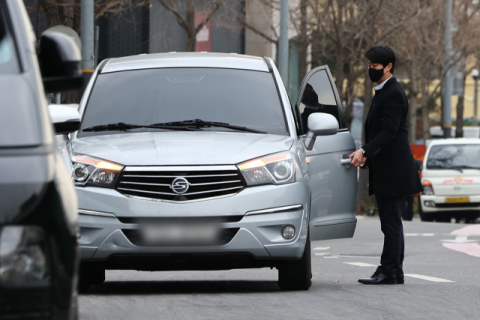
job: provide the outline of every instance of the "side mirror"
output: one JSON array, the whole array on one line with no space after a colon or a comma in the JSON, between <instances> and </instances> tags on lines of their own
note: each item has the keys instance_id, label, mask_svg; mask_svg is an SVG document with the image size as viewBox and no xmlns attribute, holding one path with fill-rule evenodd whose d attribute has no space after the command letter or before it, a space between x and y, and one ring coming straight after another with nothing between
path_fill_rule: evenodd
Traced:
<instances>
[{"instance_id":1,"label":"side mirror","mask_svg":"<svg viewBox=\"0 0 480 320\"><path fill-rule=\"evenodd\" d=\"M81 66L82 60L80 48L80 41L76 32L70 28L62 26L58 26L47 29L40 37L38 55L39 63L42 74L45 91L48 93L54 93L71 90L79 89L83 87L83 79Z\"/></svg>"},{"instance_id":2,"label":"side mirror","mask_svg":"<svg viewBox=\"0 0 480 320\"><path fill-rule=\"evenodd\" d=\"M335 135L339 129L339 125L337 119L333 116L329 114L321 113L312 113L308 118L308 126L309 130L306 136L305 142L305 146L307 150L312 150L317 136L322 136Z\"/></svg>"},{"instance_id":3,"label":"side mirror","mask_svg":"<svg viewBox=\"0 0 480 320\"><path fill-rule=\"evenodd\" d=\"M56 132L56 134L66 134L74 132L79 130L81 122L79 112L77 111L78 105L76 104L67 105L53 104L49 104L48 109L49 113Z\"/></svg>"},{"instance_id":4,"label":"side mirror","mask_svg":"<svg viewBox=\"0 0 480 320\"><path fill-rule=\"evenodd\" d=\"M415 160L417 167L417 171L421 171L423 170L423 166L422 161L421 159L415 159Z\"/></svg>"}]
</instances>

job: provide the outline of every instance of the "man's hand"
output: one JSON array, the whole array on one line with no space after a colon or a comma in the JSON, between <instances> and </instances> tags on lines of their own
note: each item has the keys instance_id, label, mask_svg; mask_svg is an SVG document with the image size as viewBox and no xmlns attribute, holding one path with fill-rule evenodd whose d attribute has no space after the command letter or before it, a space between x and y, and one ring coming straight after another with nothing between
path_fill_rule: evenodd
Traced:
<instances>
[{"instance_id":1,"label":"man's hand","mask_svg":"<svg viewBox=\"0 0 480 320\"><path fill-rule=\"evenodd\" d=\"M362 150L358 150L350 154L349 158L353 159L352 160L350 164L353 166L358 167L362 164L364 164L366 160L366 158L364 158Z\"/></svg>"}]
</instances>

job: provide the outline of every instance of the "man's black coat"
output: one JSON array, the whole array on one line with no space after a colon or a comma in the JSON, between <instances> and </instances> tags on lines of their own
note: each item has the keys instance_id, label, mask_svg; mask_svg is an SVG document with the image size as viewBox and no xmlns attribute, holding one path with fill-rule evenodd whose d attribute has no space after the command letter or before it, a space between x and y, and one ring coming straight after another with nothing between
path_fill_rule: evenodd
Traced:
<instances>
[{"instance_id":1,"label":"man's black coat","mask_svg":"<svg viewBox=\"0 0 480 320\"><path fill-rule=\"evenodd\" d=\"M414 159L409 145L407 120L408 112L408 100L403 89L396 79L392 77L385 83L383 88L376 92L365 125L365 135L366 143L363 147L367 156L369 168L369 193L382 197L396 197L415 194L423 190Z\"/></svg>"}]
</instances>

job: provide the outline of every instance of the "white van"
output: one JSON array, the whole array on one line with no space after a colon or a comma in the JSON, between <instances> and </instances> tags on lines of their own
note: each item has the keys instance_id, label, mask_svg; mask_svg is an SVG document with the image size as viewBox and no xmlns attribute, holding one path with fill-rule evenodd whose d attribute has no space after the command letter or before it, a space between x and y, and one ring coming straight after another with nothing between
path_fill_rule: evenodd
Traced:
<instances>
[{"instance_id":1,"label":"white van","mask_svg":"<svg viewBox=\"0 0 480 320\"><path fill-rule=\"evenodd\" d=\"M476 220L480 215L480 139L465 139L446 139L432 140L427 149L422 172L422 182L424 191L420 197L421 203L421 207L423 211L424 221L442 221L449 222L452 217L458 220L464 218L468 221Z\"/></svg>"}]
</instances>

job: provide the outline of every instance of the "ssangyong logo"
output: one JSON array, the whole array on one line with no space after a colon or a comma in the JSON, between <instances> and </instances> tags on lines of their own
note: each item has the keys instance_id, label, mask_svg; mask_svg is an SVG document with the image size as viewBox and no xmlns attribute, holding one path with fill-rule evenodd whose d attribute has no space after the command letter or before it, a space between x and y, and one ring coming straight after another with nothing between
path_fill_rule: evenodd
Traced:
<instances>
[{"instance_id":1,"label":"ssangyong logo","mask_svg":"<svg viewBox=\"0 0 480 320\"><path fill-rule=\"evenodd\" d=\"M178 194L183 194L187 192L189 188L189 182L185 178L179 177L175 179L174 179L170 187L173 191L174 192Z\"/></svg>"}]
</instances>

